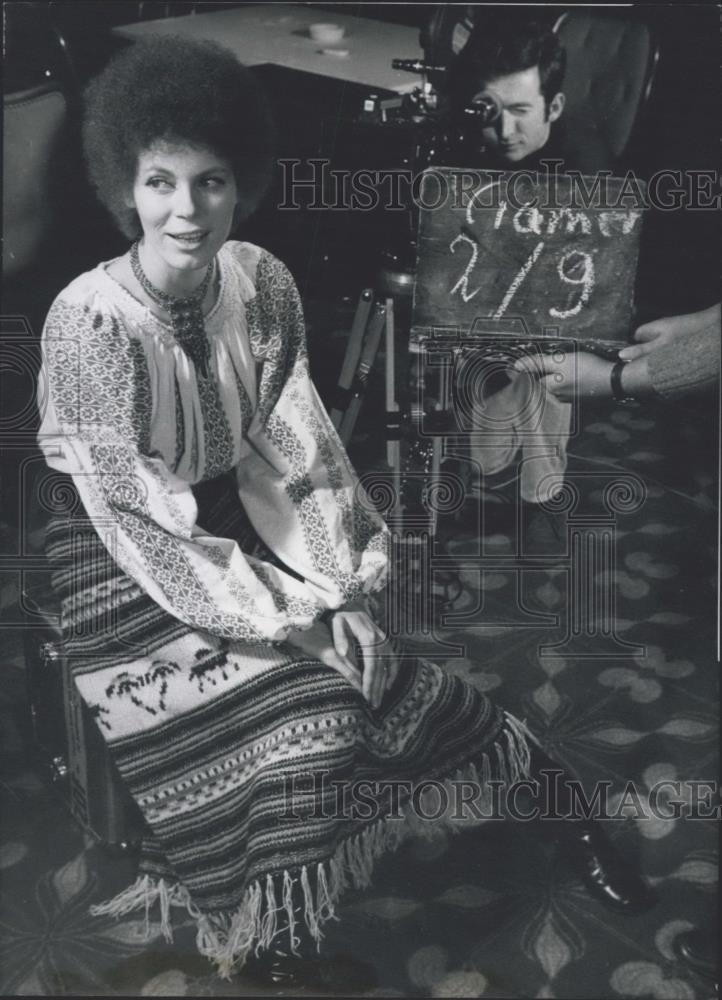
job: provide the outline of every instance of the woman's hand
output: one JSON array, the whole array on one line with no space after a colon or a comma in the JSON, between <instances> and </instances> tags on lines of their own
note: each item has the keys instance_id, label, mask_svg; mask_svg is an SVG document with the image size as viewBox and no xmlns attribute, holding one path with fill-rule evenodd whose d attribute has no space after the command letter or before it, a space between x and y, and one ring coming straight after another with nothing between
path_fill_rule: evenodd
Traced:
<instances>
[{"instance_id":1,"label":"woman's hand","mask_svg":"<svg viewBox=\"0 0 722 1000\"><path fill-rule=\"evenodd\" d=\"M720 303L695 313L671 317L665 317L642 325L635 330L634 339L639 342L623 349L618 356L623 360L631 361L649 354L658 348L681 336L692 334L711 326L718 330L720 325Z\"/></svg>"},{"instance_id":2,"label":"woman's hand","mask_svg":"<svg viewBox=\"0 0 722 1000\"><path fill-rule=\"evenodd\" d=\"M316 622L309 630L292 630L286 640L291 645L307 654L311 657L338 671L349 683L360 691L363 691L363 682L361 672L354 662L345 655L340 654L336 647L329 627L322 622Z\"/></svg>"},{"instance_id":3,"label":"woman's hand","mask_svg":"<svg viewBox=\"0 0 722 1000\"><path fill-rule=\"evenodd\" d=\"M610 380L612 363L594 354L583 351L560 351L551 354L531 355L518 359L514 365L515 370L538 378L551 395L563 402L571 402L580 397L609 397L611 393Z\"/></svg>"},{"instance_id":4,"label":"woman's hand","mask_svg":"<svg viewBox=\"0 0 722 1000\"><path fill-rule=\"evenodd\" d=\"M391 644L386 641L383 631L378 627L370 616L363 601L358 600L333 613L331 620L331 631L336 652L340 657L356 659L355 644L360 648L363 666L362 673L362 691L368 702L376 709L381 703L385 690L394 683L399 669L399 661L392 648Z\"/></svg>"}]
</instances>

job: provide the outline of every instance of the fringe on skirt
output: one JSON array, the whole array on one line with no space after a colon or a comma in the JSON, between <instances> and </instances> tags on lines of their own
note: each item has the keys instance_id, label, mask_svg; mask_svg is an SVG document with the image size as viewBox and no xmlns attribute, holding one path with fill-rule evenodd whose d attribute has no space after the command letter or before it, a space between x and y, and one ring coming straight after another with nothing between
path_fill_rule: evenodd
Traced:
<instances>
[{"instance_id":1,"label":"fringe on skirt","mask_svg":"<svg viewBox=\"0 0 722 1000\"><path fill-rule=\"evenodd\" d=\"M337 919L336 908L346 888L364 889L370 885L375 863L385 852L395 850L409 835L434 836L440 827L456 833L461 828L453 816L444 815L433 821L421 818L407 805L401 818L381 819L341 843L332 856L311 866L305 865L294 871L286 869L255 880L248 886L241 904L233 911L201 912L184 885L144 875L112 899L91 908L92 915L120 917L144 909L148 936L150 932L151 911L156 908L162 934L169 943L173 941L172 908L184 910L195 922L197 950L215 965L221 977L228 979L243 965L249 956L269 948L279 935L288 935L288 945L295 954L300 940L296 931L302 921L308 934L319 946L323 936L323 926L328 920ZM473 782L484 792L491 780L507 786L528 777L530 756L528 741L534 739L521 721L504 712L504 726L495 742L482 756L479 766L472 762L457 770L453 780ZM446 778L443 784L452 795L451 778Z\"/></svg>"}]
</instances>

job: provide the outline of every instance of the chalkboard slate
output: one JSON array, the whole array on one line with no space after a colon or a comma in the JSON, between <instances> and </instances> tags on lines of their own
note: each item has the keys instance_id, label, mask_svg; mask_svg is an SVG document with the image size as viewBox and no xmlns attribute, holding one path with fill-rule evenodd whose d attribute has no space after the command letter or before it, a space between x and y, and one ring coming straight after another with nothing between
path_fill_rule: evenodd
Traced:
<instances>
[{"instance_id":1,"label":"chalkboard slate","mask_svg":"<svg viewBox=\"0 0 722 1000\"><path fill-rule=\"evenodd\" d=\"M643 212L644 183L635 181L637 195L630 193L628 179L605 177L600 187L599 178L523 172L469 171L434 167L424 172L417 200L420 207L417 268L412 324L412 339L455 332L464 338L519 336L521 327L532 338L570 338L582 344L620 345L628 341L631 326L635 276Z\"/></svg>"}]
</instances>

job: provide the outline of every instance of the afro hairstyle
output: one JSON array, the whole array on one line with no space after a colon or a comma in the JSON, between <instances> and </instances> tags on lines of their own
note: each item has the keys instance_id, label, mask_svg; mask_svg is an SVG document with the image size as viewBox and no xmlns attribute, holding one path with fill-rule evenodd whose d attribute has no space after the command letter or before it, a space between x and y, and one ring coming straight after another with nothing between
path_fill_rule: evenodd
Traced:
<instances>
[{"instance_id":1,"label":"afro hairstyle","mask_svg":"<svg viewBox=\"0 0 722 1000\"><path fill-rule=\"evenodd\" d=\"M231 163L240 197L235 222L247 218L258 207L272 175L275 131L267 97L254 76L230 51L214 43L194 41L172 35L140 41L115 55L84 92L83 150L91 184L123 234L133 240L142 234L137 212L126 201L134 183L140 154L161 140L207 148Z\"/></svg>"}]
</instances>

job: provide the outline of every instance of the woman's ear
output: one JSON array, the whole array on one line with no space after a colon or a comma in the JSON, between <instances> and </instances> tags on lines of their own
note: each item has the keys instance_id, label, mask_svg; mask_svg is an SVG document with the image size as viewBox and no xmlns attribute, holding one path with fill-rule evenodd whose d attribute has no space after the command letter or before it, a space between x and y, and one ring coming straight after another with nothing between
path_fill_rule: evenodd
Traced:
<instances>
[{"instance_id":1,"label":"woman's ear","mask_svg":"<svg viewBox=\"0 0 722 1000\"><path fill-rule=\"evenodd\" d=\"M562 92L558 92L552 99L549 105L548 121L552 122L556 121L562 114L565 104L565 96Z\"/></svg>"}]
</instances>

